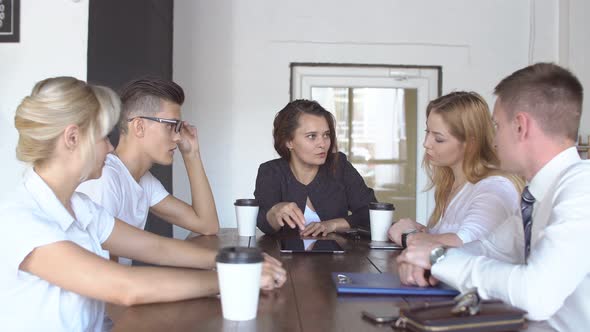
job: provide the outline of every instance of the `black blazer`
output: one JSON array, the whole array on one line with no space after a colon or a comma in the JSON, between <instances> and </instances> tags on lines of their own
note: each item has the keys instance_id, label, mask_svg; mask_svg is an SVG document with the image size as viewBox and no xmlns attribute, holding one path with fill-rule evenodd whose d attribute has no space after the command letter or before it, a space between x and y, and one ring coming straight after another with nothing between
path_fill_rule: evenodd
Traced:
<instances>
[{"instance_id":1,"label":"black blazer","mask_svg":"<svg viewBox=\"0 0 590 332\"><path fill-rule=\"evenodd\" d=\"M295 202L303 213L308 196L321 220L328 220L336 218L345 218L351 227L362 226L368 228L369 222L368 203L377 201L372 189L367 187L362 177L347 159L343 153L339 152L335 170L328 164L321 165L315 178L307 186L300 183L292 173L287 160L280 158L261 164L258 170L254 195L260 204L257 221L258 228L268 235L276 232L267 221L266 214L276 204L282 202Z\"/></svg>"}]
</instances>

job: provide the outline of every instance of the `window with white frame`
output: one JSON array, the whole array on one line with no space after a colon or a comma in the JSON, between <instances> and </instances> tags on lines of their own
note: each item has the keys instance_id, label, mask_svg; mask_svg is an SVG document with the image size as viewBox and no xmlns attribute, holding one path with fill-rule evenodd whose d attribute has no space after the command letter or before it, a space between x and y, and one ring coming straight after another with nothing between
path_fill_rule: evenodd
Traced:
<instances>
[{"instance_id":1,"label":"window with white frame","mask_svg":"<svg viewBox=\"0 0 590 332\"><path fill-rule=\"evenodd\" d=\"M409 217L425 224L434 206L432 193L424 191L428 180L421 166L423 152L422 141L425 128L425 111L428 101L438 96L440 92L441 67L343 65L323 64L292 64L291 99L303 98L316 100L335 115L336 121L336 131L339 148L349 159L365 180L368 185L373 188L379 201L395 203L396 209L396 218Z\"/></svg>"}]
</instances>

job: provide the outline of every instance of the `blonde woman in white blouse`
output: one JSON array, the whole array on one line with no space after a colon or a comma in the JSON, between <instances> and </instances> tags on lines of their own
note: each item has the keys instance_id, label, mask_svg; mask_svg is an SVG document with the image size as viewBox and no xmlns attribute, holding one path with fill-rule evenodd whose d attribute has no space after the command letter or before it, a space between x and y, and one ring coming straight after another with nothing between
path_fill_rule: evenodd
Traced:
<instances>
[{"instance_id":1,"label":"blonde woman in white blouse","mask_svg":"<svg viewBox=\"0 0 590 332\"><path fill-rule=\"evenodd\" d=\"M423 241L436 241L448 246L457 247L484 237L500 223L512 215L519 212L519 199L523 184L522 180L499 170L499 161L493 145L494 130L489 109L484 99L474 92L454 92L429 102L427 109L427 129L423 145L425 149L423 164L430 178L430 187L435 189L435 208L426 226L407 218L402 219L392 225L389 231L389 239L401 245L417 244Z\"/></svg>"},{"instance_id":2,"label":"blonde woman in white blouse","mask_svg":"<svg viewBox=\"0 0 590 332\"><path fill-rule=\"evenodd\" d=\"M106 136L118 119L120 102L116 94L108 88L90 85L71 77L49 78L36 84L30 96L24 98L15 115L15 126L19 134L17 158L34 166L26 174L23 184L5 201L0 203L0 220L3 230L0 234L0 320L4 331L102 331L105 302L127 305L156 302L175 301L218 293L217 276L213 269L216 252L199 248L188 242L161 237L138 229L114 218L83 194L74 191L82 181L99 177L107 154L113 149ZM262 288L269 289L281 286L285 280L285 272L278 261L268 257L262 272ZM109 260L108 251L116 255L128 257L150 263L176 267L199 268L203 270L156 267L134 267L121 265Z\"/></svg>"}]
</instances>

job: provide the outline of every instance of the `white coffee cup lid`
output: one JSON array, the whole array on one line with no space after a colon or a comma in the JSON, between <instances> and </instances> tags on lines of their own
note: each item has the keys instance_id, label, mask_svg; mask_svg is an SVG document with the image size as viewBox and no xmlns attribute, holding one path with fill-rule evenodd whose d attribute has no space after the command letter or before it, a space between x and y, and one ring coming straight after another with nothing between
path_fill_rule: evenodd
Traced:
<instances>
[{"instance_id":1,"label":"white coffee cup lid","mask_svg":"<svg viewBox=\"0 0 590 332\"><path fill-rule=\"evenodd\" d=\"M395 208L393 204L392 203L378 202L372 202L370 203L369 204L369 209L374 210L395 210Z\"/></svg>"},{"instance_id":2,"label":"white coffee cup lid","mask_svg":"<svg viewBox=\"0 0 590 332\"><path fill-rule=\"evenodd\" d=\"M239 247L227 247L220 249L216 257L216 262L222 263L237 264L261 263L264 259L261 250L257 248Z\"/></svg>"},{"instance_id":3,"label":"white coffee cup lid","mask_svg":"<svg viewBox=\"0 0 590 332\"><path fill-rule=\"evenodd\" d=\"M234 203L235 206L259 206L259 204L257 200L255 199L237 199Z\"/></svg>"}]
</instances>

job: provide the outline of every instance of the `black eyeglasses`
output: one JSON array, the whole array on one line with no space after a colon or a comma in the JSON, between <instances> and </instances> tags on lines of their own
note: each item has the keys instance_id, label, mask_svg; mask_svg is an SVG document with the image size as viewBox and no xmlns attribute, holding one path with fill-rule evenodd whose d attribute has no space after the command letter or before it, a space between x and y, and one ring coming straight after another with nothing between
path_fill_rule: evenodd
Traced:
<instances>
[{"instance_id":1,"label":"black eyeglasses","mask_svg":"<svg viewBox=\"0 0 590 332\"><path fill-rule=\"evenodd\" d=\"M130 122L137 118L140 118L158 122L173 125L175 126L173 128L175 133L179 133L182 128L183 124L183 120L169 119L159 118L155 117L143 116L139 116L128 119L128 122Z\"/></svg>"}]
</instances>

